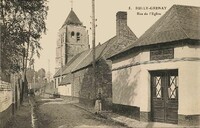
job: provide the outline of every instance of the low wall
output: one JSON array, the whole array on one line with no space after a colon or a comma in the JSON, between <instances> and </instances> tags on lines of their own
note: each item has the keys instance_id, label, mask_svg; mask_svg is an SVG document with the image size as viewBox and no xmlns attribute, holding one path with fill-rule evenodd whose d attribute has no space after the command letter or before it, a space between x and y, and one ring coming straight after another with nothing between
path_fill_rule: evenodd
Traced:
<instances>
[{"instance_id":1,"label":"low wall","mask_svg":"<svg viewBox=\"0 0 200 128\"><path fill-rule=\"evenodd\" d=\"M138 107L131 106L119 104L113 104L112 107L113 112L126 116L137 120L140 120L140 108Z\"/></svg>"},{"instance_id":2,"label":"low wall","mask_svg":"<svg viewBox=\"0 0 200 128\"><path fill-rule=\"evenodd\" d=\"M188 126L194 126L195 127L200 126L200 115L180 115L179 113L178 118L178 123L179 125Z\"/></svg>"},{"instance_id":3,"label":"low wall","mask_svg":"<svg viewBox=\"0 0 200 128\"><path fill-rule=\"evenodd\" d=\"M68 101L72 101L73 99L73 97L71 96L60 95L61 98Z\"/></svg>"},{"instance_id":4,"label":"low wall","mask_svg":"<svg viewBox=\"0 0 200 128\"><path fill-rule=\"evenodd\" d=\"M89 107L94 107L95 103L95 100L91 99L81 98L79 98L79 101L80 103L85 105Z\"/></svg>"},{"instance_id":5,"label":"low wall","mask_svg":"<svg viewBox=\"0 0 200 128\"><path fill-rule=\"evenodd\" d=\"M3 128L9 120L11 118L12 114L12 107L14 106L10 105L7 109L1 112L0 113L0 128Z\"/></svg>"},{"instance_id":6,"label":"low wall","mask_svg":"<svg viewBox=\"0 0 200 128\"><path fill-rule=\"evenodd\" d=\"M3 128L7 122L11 117L13 112L12 97L12 93L11 89L2 89L1 87L0 92L0 128Z\"/></svg>"},{"instance_id":7,"label":"low wall","mask_svg":"<svg viewBox=\"0 0 200 128\"><path fill-rule=\"evenodd\" d=\"M109 99L102 99L101 101L102 105L102 109L103 111L107 111L112 110L112 101ZM80 103L85 105L89 107L94 107L95 105L95 99L80 98L79 97L79 101Z\"/></svg>"}]
</instances>

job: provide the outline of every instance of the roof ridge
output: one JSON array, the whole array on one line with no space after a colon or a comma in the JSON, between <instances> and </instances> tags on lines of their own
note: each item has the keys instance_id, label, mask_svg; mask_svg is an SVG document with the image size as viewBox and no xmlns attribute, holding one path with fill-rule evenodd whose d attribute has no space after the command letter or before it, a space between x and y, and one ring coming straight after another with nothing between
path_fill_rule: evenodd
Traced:
<instances>
[{"instance_id":1,"label":"roof ridge","mask_svg":"<svg viewBox=\"0 0 200 128\"><path fill-rule=\"evenodd\" d=\"M103 57L104 53L104 52L108 51L106 49L110 47L109 45L112 41L112 40L116 38L116 36L113 37L109 39L104 43L102 45L98 45L94 48L96 49L95 52L95 56L96 54L95 58L95 62L99 61L99 59ZM72 70L72 72L74 72L83 68L88 67L86 66L91 65L92 61L92 51L94 50L92 50L83 58L84 59L80 61Z\"/></svg>"},{"instance_id":2,"label":"roof ridge","mask_svg":"<svg viewBox=\"0 0 200 128\"><path fill-rule=\"evenodd\" d=\"M172 7L174 6L177 7L177 6L182 7L190 7L195 8L199 8L199 6L187 5L174 4Z\"/></svg>"},{"instance_id":3,"label":"roof ridge","mask_svg":"<svg viewBox=\"0 0 200 128\"><path fill-rule=\"evenodd\" d=\"M109 43L112 39L116 38L116 36L115 36L111 38L107 41L106 42L107 44L106 45L99 56L99 58L97 58L97 61L100 57L101 56L102 56L103 52L107 47ZM111 45L110 46L111 48ZM104 52L104 54L105 54L105 53Z\"/></svg>"},{"instance_id":4,"label":"roof ridge","mask_svg":"<svg viewBox=\"0 0 200 128\"><path fill-rule=\"evenodd\" d=\"M133 38L135 39L132 39L135 40L139 39L138 38L128 25L126 26L128 30L129 31L131 31L127 33L132 35L129 35L128 34L128 40L132 40L129 37L130 36L130 37L133 36L135 36ZM131 33L130 34L130 32L131 32Z\"/></svg>"},{"instance_id":5,"label":"roof ridge","mask_svg":"<svg viewBox=\"0 0 200 128\"><path fill-rule=\"evenodd\" d=\"M177 19L179 23L178 24L178 25L185 35L189 38L189 36L185 31L181 25L180 23L179 25L180 21L180 16L179 18L180 14L179 16L177 9L177 6L174 6L175 10L175 14L177 17L176 21ZM182 5L177 5L180 6Z\"/></svg>"}]
</instances>

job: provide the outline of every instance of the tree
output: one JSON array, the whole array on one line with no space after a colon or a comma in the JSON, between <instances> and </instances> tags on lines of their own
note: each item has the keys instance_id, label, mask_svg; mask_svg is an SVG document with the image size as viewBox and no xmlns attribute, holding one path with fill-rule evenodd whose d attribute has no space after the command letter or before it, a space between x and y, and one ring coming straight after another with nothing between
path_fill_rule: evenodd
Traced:
<instances>
[{"instance_id":1,"label":"tree","mask_svg":"<svg viewBox=\"0 0 200 128\"><path fill-rule=\"evenodd\" d=\"M34 73L35 73L34 69L29 69L31 68L27 69L26 74L27 79L28 83L33 83L34 81Z\"/></svg>"},{"instance_id":2,"label":"tree","mask_svg":"<svg viewBox=\"0 0 200 128\"><path fill-rule=\"evenodd\" d=\"M39 51L41 48L39 41L41 37L42 34L46 32L46 26L45 21L47 14L48 8L47 4L47 0L0 0L0 5L1 27L1 54L2 64L1 66L4 71L9 73L21 71L23 78L22 76L23 81L22 90L22 98L23 98L25 90L25 88L27 88L26 74L26 70L28 61L32 60L33 57L36 53L38 57L40 56Z\"/></svg>"},{"instance_id":3,"label":"tree","mask_svg":"<svg viewBox=\"0 0 200 128\"><path fill-rule=\"evenodd\" d=\"M42 68L38 70L38 82L42 83L44 81L45 75L46 74L45 69Z\"/></svg>"},{"instance_id":4,"label":"tree","mask_svg":"<svg viewBox=\"0 0 200 128\"><path fill-rule=\"evenodd\" d=\"M38 77L42 78L43 79L44 78L46 73L45 69L42 68L38 70Z\"/></svg>"}]
</instances>

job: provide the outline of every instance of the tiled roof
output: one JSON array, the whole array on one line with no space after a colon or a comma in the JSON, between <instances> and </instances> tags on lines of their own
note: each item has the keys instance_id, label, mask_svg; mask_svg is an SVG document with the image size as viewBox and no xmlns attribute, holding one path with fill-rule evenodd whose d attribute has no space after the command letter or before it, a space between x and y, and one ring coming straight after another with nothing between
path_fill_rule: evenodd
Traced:
<instances>
[{"instance_id":1,"label":"tiled roof","mask_svg":"<svg viewBox=\"0 0 200 128\"><path fill-rule=\"evenodd\" d=\"M129 45L131 44L129 43L134 43L134 41L126 40L122 39L118 39L116 36L112 38L106 42L101 45L96 47L96 49L95 54L96 52L95 58L97 62L101 57L103 57L107 58L111 56L119 51L123 50L123 49ZM74 70L71 71L73 72L86 67L92 64L93 58L92 52L81 62L80 63Z\"/></svg>"},{"instance_id":2,"label":"tiled roof","mask_svg":"<svg viewBox=\"0 0 200 128\"><path fill-rule=\"evenodd\" d=\"M81 21L79 19L73 10L71 10L67 18L62 26L63 27L65 25L73 24L74 25L82 25Z\"/></svg>"},{"instance_id":3,"label":"tiled roof","mask_svg":"<svg viewBox=\"0 0 200 128\"><path fill-rule=\"evenodd\" d=\"M105 51L106 48L110 46L107 45L109 45L116 41L116 36L112 38L106 42L101 45L96 46L95 51L95 59L96 61L102 56ZM82 59L84 60L80 62L79 65L76 65L78 66L71 71L73 72L88 66L92 64L93 60L93 55L92 51L84 58L86 59Z\"/></svg>"},{"instance_id":4,"label":"tiled roof","mask_svg":"<svg viewBox=\"0 0 200 128\"><path fill-rule=\"evenodd\" d=\"M130 45L134 44L135 42L138 38L136 36L128 26L126 26L127 35L123 35L125 36L122 38L116 36L115 38L116 38L114 42L113 43L109 43L109 44L105 51L105 55L104 55L106 59L121 51Z\"/></svg>"},{"instance_id":5,"label":"tiled roof","mask_svg":"<svg viewBox=\"0 0 200 128\"><path fill-rule=\"evenodd\" d=\"M86 59L86 57L89 53L90 55L91 49L89 49L87 50L82 52L73 57L62 69L62 75L67 75L65 74L71 73L71 71L75 68L77 67L75 66L79 66L77 65L82 62L85 57ZM57 77L61 75L61 67L56 73L54 76L55 77Z\"/></svg>"},{"instance_id":6,"label":"tiled roof","mask_svg":"<svg viewBox=\"0 0 200 128\"><path fill-rule=\"evenodd\" d=\"M115 55L119 54L128 50L134 47L141 46L143 46L155 44L170 42L179 40L188 39L195 39L199 40L200 38L200 7L189 6L177 5L173 5L165 14L148 29L137 41L122 51L116 54Z\"/></svg>"},{"instance_id":7,"label":"tiled roof","mask_svg":"<svg viewBox=\"0 0 200 128\"><path fill-rule=\"evenodd\" d=\"M62 72L62 76L65 72L64 72L73 62L74 64L75 59L76 61L78 57L79 58L80 55L81 57L82 53L78 53L80 54L75 55L67 64L63 66L62 71L61 73L61 68L55 73L54 77L57 77L61 75Z\"/></svg>"},{"instance_id":8,"label":"tiled roof","mask_svg":"<svg viewBox=\"0 0 200 128\"><path fill-rule=\"evenodd\" d=\"M116 37L116 41L111 44L108 45L110 46L106 48L105 53L104 55L106 59L107 59L112 56L121 51L130 45L135 43L135 41L126 39L117 39Z\"/></svg>"},{"instance_id":9,"label":"tiled roof","mask_svg":"<svg viewBox=\"0 0 200 128\"><path fill-rule=\"evenodd\" d=\"M63 74L67 74L72 72L79 64L80 66L80 62L81 64L85 59L85 57L86 59L88 55L92 53L90 52L93 50L89 49L85 51L81 53L80 53L79 57L78 57L68 66L67 66L66 70L64 70Z\"/></svg>"}]
</instances>

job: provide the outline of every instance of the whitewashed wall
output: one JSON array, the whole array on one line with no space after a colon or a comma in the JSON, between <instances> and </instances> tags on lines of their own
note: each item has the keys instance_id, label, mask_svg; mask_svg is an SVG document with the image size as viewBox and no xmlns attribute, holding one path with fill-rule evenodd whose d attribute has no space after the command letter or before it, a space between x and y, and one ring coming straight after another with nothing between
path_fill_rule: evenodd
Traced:
<instances>
[{"instance_id":1,"label":"whitewashed wall","mask_svg":"<svg viewBox=\"0 0 200 128\"><path fill-rule=\"evenodd\" d=\"M185 46L183 47L178 47L174 49L174 59L172 60L154 61L150 61L150 52L146 51L139 53L133 54L119 60L113 61L112 69L113 69L112 75L113 97L113 103L140 107L140 111L150 112L151 107L150 100L151 96L150 87L150 76L149 71L154 70L178 69L179 79L179 89L178 87L179 95L179 103L178 114L191 115L196 114L200 114L200 105L199 101L200 93L200 79L199 81L200 75L200 60L189 60L192 58L200 58L200 47L191 47ZM131 67L119 69L120 70L114 70L118 68L125 66L131 64L137 64ZM138 62L141 65L137 65Z\"/></svg>"},{"instance_id":2,"label":"whitewashed wall","mask_svg":"<svg viewBox=\"0 0 200 128\"><path fill-rule=\"evenodd\" d=\"M6 83L2 81L0 81L0 112L1 112L5 110L9 107L10 107L10 106L12 103L12 93L13 93L11 89L11 85L8 83Z\"/></svg>"},{"instance_id":3,"label":"whitewashed wall","mask_svg":"<svg viewBox=\"0 0 200 128\"><path fill-rule=\"evenodd\" d=\"M58 92L60 95L67 96L72 96L72 90L71 92L72 87L71 89L71 84L65 84L67 85L59 86L58 87Z\"/></svg>"},{"instance_id":4,"label":"whitewashed wall","mask_svg":"<svg viewBox=\"0 0 200 128\"><path fill-rule=\"evenodd\" d=\"M55 81L54 80L55 88L57 88L60 87L58 86L61 82L63 78L66 76L62 76L62 77L59 76L59 77L56 77L54 78ZM62 78L62 77L64 77ZM56 82L55 82L56 81Z\"/></svg>"}]
</instances>

